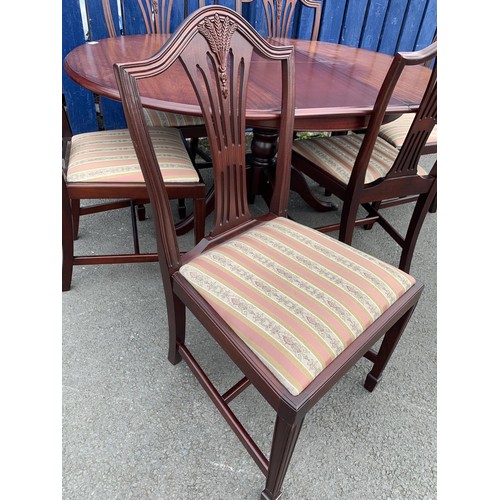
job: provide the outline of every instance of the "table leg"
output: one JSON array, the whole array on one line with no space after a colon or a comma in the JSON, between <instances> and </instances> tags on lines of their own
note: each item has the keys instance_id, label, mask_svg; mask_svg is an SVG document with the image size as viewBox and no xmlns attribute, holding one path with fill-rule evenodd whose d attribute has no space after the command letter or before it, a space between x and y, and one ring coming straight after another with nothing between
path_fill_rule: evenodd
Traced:
<instances>
[{"instance_id":1,"label":"table leg","mask_svg":"<svg viewBox=\"0 0 500 500\"><path fill-rule=\"evenodd\" d=\"M275 164L275 158L277 150L278 131L273 129L264 129L254 128L252 142L251 141L252 163L250 171L249 184L249 202L253 203L256 195L261 195L265 198L266 202L269 202L272 191L269 181L269 175L273 172Z\"/></svg>"}]
</instances>

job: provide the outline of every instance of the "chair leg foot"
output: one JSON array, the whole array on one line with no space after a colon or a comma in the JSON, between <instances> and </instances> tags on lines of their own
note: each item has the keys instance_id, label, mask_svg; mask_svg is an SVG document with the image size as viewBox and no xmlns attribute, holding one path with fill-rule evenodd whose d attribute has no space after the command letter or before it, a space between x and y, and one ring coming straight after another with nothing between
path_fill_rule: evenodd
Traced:
<instances>
[{"instance_id":1,"label":"chair leg foot","mask_svg":"<svg viewBox=\"0 0 500 500\"><path fill-rule=\"evenodd\" d=\"M67 278L66 279L63 275L62 286L62 292L65 292L70 290L71 286L71 277Z\"/></svg>"},{"instance_id":2,"label":"chair leg foot","mask_svg":"<svg viewBox=\"0 0 500 500\"><path fill-rule=\"evenodd\" d=\"M178 350L177 349L171 350L173 349L169 349L168 354L168 358L169 362L173 365L175 365L182 361L182 358Z\"/></svg>"},{"instance_id":3,"label":"chair leg foot","mask_svg":"<svg viewBox=\"0 0 500 500\"><path fill-rule=\"evenodd\" d=\"M270 496L267 492L267 490L266 490L261 493L260 500L277 500L282 497L282 492L281 492L276 496Z\"/></svg>"},{"instance_id":4,"label":"chair leg foot","mask_svg":"<svg viewBox=\"0 0 500 500\"><path fill-rule=\"evenodd\" d=\"M370 373L369 373L365 379L364 388L371 392L373 391L378 383L381 379L381 377L377 378Z\"/></svg>"}]
</instances>

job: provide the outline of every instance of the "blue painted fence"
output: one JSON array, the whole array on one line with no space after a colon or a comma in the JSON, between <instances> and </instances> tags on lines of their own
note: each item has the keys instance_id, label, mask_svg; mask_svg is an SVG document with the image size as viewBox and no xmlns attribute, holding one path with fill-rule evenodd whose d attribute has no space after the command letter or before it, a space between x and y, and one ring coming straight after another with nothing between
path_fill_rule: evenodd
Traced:
<instances>
[{"instance_id":1,"label":"blue painted fence","mask_svg":"<svg viewBox=\"0 0 500 500\"><path fill-rule=\"evenodd\" d=\"M400 51L411 51L420 49L431 43L437 29L437 0L323 0L323 8L319 39L325 41L391 54ZM63 91L73 132L78 133L98 130L100 126L109 129L125 127L125 120L120 104L103 98L98 100L93 94L74 83L63 71ZM104 38L108 36L104 21L101 0L62 0L62 58L75 47L88 41ZM117 34L121 27L126 34L145 33L143 22L136 0L122 0L120 9L117 0L110 0ZM293 20L291 37L309 39L312 29L313 17L312 9L298 3ZM266 34L266 22L260 0L243 4L243 16L262 34ZM198 8L198 0L175 1L172 11L171 30L175 29L186 15ZM220 0L219 4L234 7L234 0ZM96 101L103 119L98 121ZM206 0L205 5L213 4L212 0Z\"/></svg>"}]
</instances>

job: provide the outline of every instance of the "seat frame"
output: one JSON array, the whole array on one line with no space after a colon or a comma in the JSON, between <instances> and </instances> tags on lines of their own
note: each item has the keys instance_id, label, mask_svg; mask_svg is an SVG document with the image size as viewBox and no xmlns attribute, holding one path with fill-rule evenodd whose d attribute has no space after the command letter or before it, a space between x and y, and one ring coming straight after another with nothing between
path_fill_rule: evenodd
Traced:
<instances>
[{"instance_id":1,"label":"seat frame","mask_svg":"<svg viewBox=\"0 0 500 500\"><path fill-rule=\"evenodd\" d=\"M128 64L118 64L114 67L129 129L134 141L153 209L161 271L168 310L169 344L168 359L174 364L184 360L210 398L266 477L266 485L260 496L261 500L275 500L281 496L283 481L306 413L317 403L351 366L364 356L374 363L364 385L370 391L374 389L416 305L423 286L418 283L413 286L354 341L299 395L293 397L263 363L235 333L226 322L179 272L180 267L195 257L225 241L271 219L287 216L295 89L293 47L270 45L238 14L228 8L213 6L191 14L179 27L159 53L147 60ZM159 170L142 112L137 80L157 76L178 60L182 62L198 97L203 113L213 156L215 184L215 214L213 229L195 248L183 255L179 253L168 194L162 187ZM245 108L248 70L253 50L281 67L282 94L280 128L274 190L268 214L255 218L250 214L246 194L244 133L245 129ZM243 373L244 377L222 395L199 364L186 344L186 305ZM230 408L229 403L250 385L254 386L277 413L269 460L260 449ZM384 337L378 352L371 350L374 343ZM226 498L234 498L228 490Z\"/></svg>"},{"instance_id":2,"label":"seat frame","mask_svg":"<svg viewBox=\"0 0 500 500\"><path fill-rule=\"evenodd\" d=\"M318 165L294 151L292 155L292 162L295 178L305 175L313 180L344 202L340 222L315 228L322 232L339 231L339 240L348 244L352 243L354 228L359 225L369 229L374 223L378 222L402 249L399 266L403 271L409 272L415 247L421 227L428 212L435 209L435 203L437 188L437 160L429 173L423 176L417 173L418 161L423 153L426 142L437 121L437 59L430 75L429 81L421 102L417 109L413 109L415 117L409 131L392 167L386 175L370 183L365 184L365 176L385 113L393 92L405 67L424 63L435 58L437 53L437 41L420 51L396 54L380 89L374 108L347 185L328 173ZM401 235L389 221L380 213L380 209L415 200L415 204L405 236ZM368 216L360 218L356 217L360 206L366 209Z\"/></svg>"}]
</instances>

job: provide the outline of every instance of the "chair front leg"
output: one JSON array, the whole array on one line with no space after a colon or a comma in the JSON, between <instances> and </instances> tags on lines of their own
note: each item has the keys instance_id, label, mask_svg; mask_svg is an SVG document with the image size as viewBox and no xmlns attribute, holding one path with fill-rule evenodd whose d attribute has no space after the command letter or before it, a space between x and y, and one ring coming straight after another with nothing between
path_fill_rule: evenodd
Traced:
<instances>
[{"instance_id":1,"label":"chair front leg","mask_svg":"<svg viewBox=\"0 0 500 500\"><path fill-rule=\"evenodd\" d=\"M265 488L261 494L261 500L277 500L282 494L282 486L303 422L304 416L292 423L288 422L278 415L276 419L268 471Z\"/></svg>"}]
</instances>

